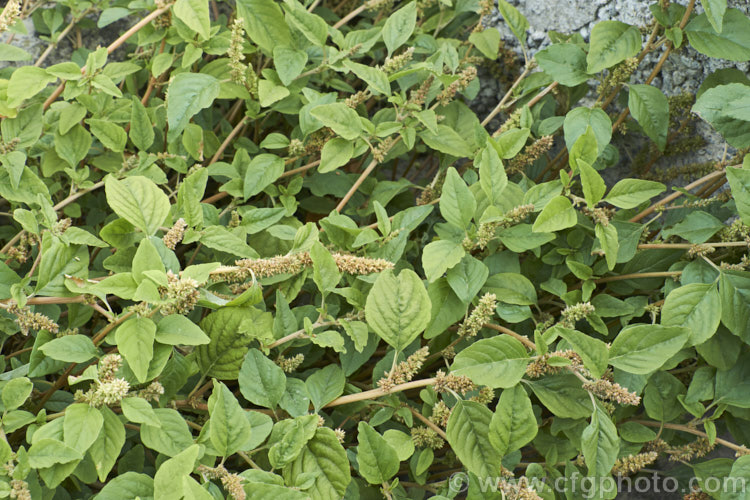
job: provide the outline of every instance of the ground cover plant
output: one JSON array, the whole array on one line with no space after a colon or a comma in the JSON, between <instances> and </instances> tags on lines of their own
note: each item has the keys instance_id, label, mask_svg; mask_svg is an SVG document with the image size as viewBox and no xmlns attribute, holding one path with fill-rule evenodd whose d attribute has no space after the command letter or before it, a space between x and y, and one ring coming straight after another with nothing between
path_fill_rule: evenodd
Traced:
<instances>
[{"instance_id":1,"label":"ground cover plant","mask_svg":"<svg viewBox=\"0 0 750 500\"><path fill-rule=\"evenodd\" d=\"M0 331L2 335L0 497L23 499L420 498L615 498L614 476L632 476L662 457L681 464L686 498L745 498L746 493L715 487L718 480L739 484L750 478L750 260L750 160L742 161L750 142L750 80L738 70L720 70L708 77L696 95L666 96L651 84L668 56L690 47L710 57L750 61L750 19L723 0L655 1L648 27L602 20L586 40L577 34L548 33L553 43L532 58L525 50L526 19L505 0L327 1L274 0L82 1L43 2L10 0L0 16L0 59L31 64L0 69ZM720 161L664 171L660 159L696 148L696 120L710 122L731 148ZM508 91L493 111L478 116L467 103L479 91L477 65L507 82ZM644 143L642 156L631 160L638 177L606 184L600 172L618 164L617 135ZM37 60L11 43L27 18L51 45ZM481 21L496 7L522 47L514 53ZM132 25L107 47L86 47L86 33L118 22ZM79 43L68 62L45 65L60 42L77 34ZM630 78L645 56L655 50L662 57L645 82ZM715 447L729 448L737 458L702 458Z\"/></svg>"}]
</instances>

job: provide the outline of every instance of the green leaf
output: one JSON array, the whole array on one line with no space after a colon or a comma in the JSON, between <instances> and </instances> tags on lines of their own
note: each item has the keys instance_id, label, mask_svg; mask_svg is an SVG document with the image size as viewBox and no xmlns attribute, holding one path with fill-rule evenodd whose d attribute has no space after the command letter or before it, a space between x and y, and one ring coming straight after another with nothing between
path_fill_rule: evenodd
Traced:
<instances>
[{"instance_id":1,"label":"green leaf","mask_svg":"<svg viewBox=\"0 0 750 500\"><path fill-rule=\"evenodd\" d=\"M355 74L359 78L368 84L368 88L376 94L381 94L387 96L391 94L390 82L385 72L381 69L353 62L347 59L343 63L344 66Z\"/></svg>"},{"instance_id":2,"label":"green leaf","mask_svg":"<svg viewBox=\"0 0 750 500\"><path fill-rule=\"evenodd\" d=\"M297 458L283 469L283 476L287 483L294 483L294 479L305 473L313 474L315 478L313 485L305 492L313 500L329 500L333 498L342 498L351 480L350 464L346 452L331 429L325 427L317 428L315 435L307 444Z\"/></svg>"},{"instance_id":3,"label":"green leaf","mask_svg":"<svg viewBox=\"0 0 750 500\"><path fill-rule=\"evenodd\" d=\"M10 411L19 408L31 394L33 389L33 383L26 377L21 377L19 378L12 379L5 384L2 389L2 402L4 407L4 411Z\"/></svg>"},{"instance_id":4,"label":"green leaf","mask_svg":"<svg viewBox=\"0 0 750 500\"><path fill-rule=\"evenodd\" d=\"M275 46L292 46L292 36L279 6L274 0L237 0L238 18L244 19L245 28L249 37L261 48L271 55Z\"/></svg>"},{"instance_id":5,"label":"green leaf","mask_svg":"<svg viewBox=\"0 0 750 500\"><path fill-rule=\"evenodd\" d=\"M666 145L669 122L669 104L665 95L656 87L649 85L634 84L629 86L629 94L628 105L631 113L645 132L657 145L660 151L664 151Z\"/></svg>"},{"instance_id":6,"label":"green leaf","mask_svg":"<svg viewBox=\"0 0 750 500\"><path fill-rule=\"evenodd\" d=\"M635 324L623 328L613 342L610 349L610 365L630 373L641 375L646 375L656 370L681 349L688 340L691 331L686 328L670 326Z\"/></svg>"},{"instance_id":7,"label":"green leaf","mask_svg":"<svg viewBox=\"0 0 750 500\"><path fill-rule=\"evenodd\" d=\"M155 335L155 340L160 343L171 345L197 345L208 344L210 341L209 337L196 325L186 317L177 314L173 314L164 318L158 323Z\"/></svg>"},{"instance_id":8,"label":"green leaf","mask_svg":"<svg viewBox=\"0 0 750 500\"><path fill-rule=\"evenodd\" d=\"M408 41L412 34L416 26L417 14L417 6L416 2L409 2L394 13L389 15L382 32L383 40L388 50L389 55L393 54L395 50Z\"/></svg>"},{"instance_id":9,"label":"green leaf","mask_svg":"<svg viewBox=\"0 0 750 500\"><path fill-rule=\"evenodd\" d=\"M535 54L535 58L544 72L564 86L574 87L586 81L591 77L587 72L586 54L582 48L575 44L569 43L553 44Z\"/></svg>"},{"instance_id":10,"label":"green leaf","mask_svg":"<svg viewBox=\"0 0 750 500\"><path fill-rule=\"evenodd\" d=\"M286 47L274 47L273 54L274 64L277 70L278 75L283 85L288 86L301 74L308 60L308 56L306 52ZM272 103L264 103L269 105Z\"/></svg>"},{"instance_id":11,"label":"green leaf","mask_svg":"<svg viewBox=\"0 0 750 500\"><path fill-rule=\"evenodd\" d=\"M76 168L81 161L85 158L91 148L92 142L91 134L80 124L75 124L66 134L62 135L58 133L55 134L55 142L54 144L56 153L72 167Z\"/></svg>"},{"instance_id":12,"label":"green leaf","mask_svg":"<svg viewBox=\"0 0 750 500\"><path fill-rule=\"evenodd\" d=\"M446 271L459 263L465 254L465 251L462 245L450 240L439 240L429 243L424 247L422 257L422 264L427 280L431 283L443 276Z\"/></svg>"},{"instance_id":13,"label":"green leaf","mask_svg":"<svg viewBox=\"0 0 750 500\"><path fill-rule=\"evenodd\" d=\"M125 359L140 383L146 382L149 365L153 357L155 335L157 327L151 319L143 317L144 318L133 318L128 320L118 327L116 331L115 336L119 351Z\"/></svg>"},{"instance_id":14,"label":"green leaf","mask_svg":"<svg viewBox=\"0 0 750 500\"><path fill-rule=\"evenodd\" d=\"M594 74L618 64L628 58L633 57L641 50L642 38L638 28L618 21L601 21L594 26L591 33L590 48L587 58L587 73Z\"/></svg>"},{"instance_id":15,"label":"green leaf","mask_svg":"<svg viewBox=\"0 0 750 500\"><path fill-rule=\"evenodd\" d=\"M446 154L458 157L468 157L472 155L472 149L462 136L452 128L446 125L439 124L437 128L437 134L428 129L423 130L419 133L419 137L431 148Z\"/></svg>"},{"instance_id":16,"label":"green leaf","mask_svg":"<svg viewBox=\"0 0 750 500\"><path fill-rule=\"evenodd\" d=\"M595 378L599 378L603 375L607 368L609 355L607 346L604 342L576 330L555 326L554 331L567 341L572 347L581 357L585 367L590 371Z\"/></svg>"},{"instance_id":17,"label":"green leaf","mask_svg":"<svg viewBox=\"0 0 750 500\"><path fill-rule=\"evenodd\" d=\"M738 9L727 9L723 16L723 25L720 31L715 30L711 20L706 13L696 16L685 28L685 32L692 47L702 54L712 57L734 61L745 61L750 59L750 19Z\"/></svg>"},{"instance_id":18,"label":"green leaf","mask_svg":"<svg viewBox=\"0 0 750 500\"><path fill-rule=\"evenodd\" d=\"M95 442L104 423L104 417L98 408L93 407L86 403L75 403L66 408L63 424L65 444L77 450L84 455L91 445Z\"/></svg>"},{"instance_id":19,"label":"green leaf","mask_svg":"<svg viewBox=\"0 0 750 500\"><path fill-rule=\"evenodd\" d=\"M328 35L328 26L324 19L317 15L308 12L299 2L290 0L285 3L284 7L286 11L286 19L289 24L300 32L313 44L320 47L324 46Z\"/></svg>"},{"instance_id":20,"label":"green leaf","mask_svg":"<svg viewBox=\"0 0 750 500\"><path fill-rule=\"evenodd\" d=\"M634 208L665 191L666 185L657 182L637 179L622 179L613 186L608 195L604 200L605 201L619 208L628 209Z\"/></svg>"},{"instance_id":21,"label":"green leaf","mask_svg":"<svg viewBox=\"0 0 750 500\"><path fill-rule=\"evenodd\" d=\"M731 145L738 148L744 148L750 146L750 117L747 113L747 109L750 104L750 87L741 83L730 83L725 85L718 85L705 91L696 102L691 111L696 113L703 119L710 123L726 140Z\"/></svg>"},{"instance_id":22,"label":"green leaf","mask_svg":"<svg viewBox=\"0 0 750 500\"><path fill-rule=\"evenodd\" d=\"M750 339L750 277L747 273L734 271L722 272L719 284L721 303L721 321L727 329L747 343Z\"/></svg>"},{"instance_id":23,"label":"green leaf","mask_svg":"<svg viewBox=\"0 0 750 500\"><path fill-rule=\"evenodd\" d=\"M119 180L112 176L108 176L105 180L105 190L108 203L115 213L148 235L154 235L166 218L169 212L170 204L167 195L156 186L150 179L140 176L134 176Z\"/></svg>"},{"instance_id":24,"label":"green leaf","mask_svg":"<svg viewBox=\"0 0 750 500\"><path fill-rule=\"evenodd\" d=\"M270 154L259 154L249 161L244 180L244 198L246 199L259 193L279 178L284 171L284 161L280 157ZM239 156L247 157L247 153L243 148L236 154Z\"/></svg>"},{"instance_id":25,"label":"green leaf","mask_svg":"<svg viewBox=\"0 0 750 500\"><path fill-rule=\"evenodd\" d=\"M478 156L478 160L480 180L480 185L491 205L499 205L502 199L502 194L508 184L508 178L500 158L494 147L487 147L482 149Z\"/></svg>"},{"instance_id":26,"label":"green leaf","mask_svg":"<svg viewBox=\"0 0 750 500\"><path fill-rule=\"evenodd\" d=\"M429 297L421 280L413 271L404 268L397 277L392 270L386 270L380 273L367 298L365 310L367 323L377 334L397 351L401 351L417 338L422 331L426 328L430 321L431 305Z\"/></svg>"},{"instance_id":27,"label":"green leaf","mask_svg":"<svg viewBox=\"0 0 750 500\"><path fill-rule=\"evenodd\" d=\"M186 24L189 28L195 31L203 40L208 40L210 36L210 21L208 0L177 0L173 7L173 11L176 17Z\"/></svg>"},{"instance_id":28,"label":"green leaf","mask_svg":"<svg viewBox=\"0 0 750 500\"><path fill-rule=\"evenodd\" d=\"M326 142L321 151L321 162L318 168L318 173L327 173L333 171L349 162L353 155L354 150L352 141L336 137Z\"/></svg>"},{"instance_id":29,"label":"green leaf","mask_svg":"<svg viewBox=\"0 0 750 500\"><path fill-rule=\"evenodd\" d=\"M514 338L502 335L477 341L457 354L451 367L452 374L468 376L476 384L488 386L492 388L507 388L516 385L524 375L529 360L527 352L521 343Z\"/></svg>"},{"instance_id":30,"label":"green leaf","mask_svg":"<svg viewBox=\"0 0 750 500\"><path fill-rule=\"evenodd\" d=\"M609 270L611 271L616 265L620 247L617 229L614 224L609 224L605 225L599 221L595 228L595 234L598 239L602 249L605 253L605 259Z\"/></svg>"},{"instance_id":31,"label":"green leaf","mask_svg":"<svg viewBox=\"0 0 750 500\"><path fill-rule=\"evenodd\" d=\"M468 303L476 296L485 283L489 274L489 268L479 260L466 254L461 260L458 265L451 267L447 274L447 281L455 293L463 302Z\"/></svg>"},{"instance_id":32,"label":"green leaf","mask_svg":"<svg viewBox=\"0 0 750 500\"><path fill-rule=\"evenodd\" d=\"M476 402L459 400L453 408L448 421L446 432L448 442L458 458L468 471L473 473L480 477L490 477L496 474L500 467L501 454L498 449L494 447L489 438L491 421L493 417L492 413L487 407Z\"/></svg>"},{"instance_id":33,"label":"green leaf","mask_svg":"<svg viewBox=\"0 0 750 500\"><path fill-rule=\"evenodd\" d=\"M315 242L310 250L310 256L313 263L313 279L321 292L324 296L335 289L341 278L341 274L335 261L331 255L320 242Z\"/></svg>"},{"instance_id":34,"label":"green leaf","mask_svg":"<svg viewBox=\"0 0 750 500\"><path fill-rule=\"evenodd\" d=\"M526 47L526 32L529 28L529 24L526 18L514 7L505 0L498 0L497 9L503 17L506 23L522 46Z\"/></svg>"},{"instance_id":35,"label":"green leaf","mask_svg":"<svg viewBox=\"0 0 750 500\"><path fill-rule=\"evenodd\" d=\"M726 173L727 179L730 185L732 193L737 209L741 218L745 224L750 224L750 170L734 167L726 167Z\"/></svg>"},{"instance_id":36,"label":"green leaf","mask_svg":"<svg viewBox=\"0 0 750 500\"><path fill-rule=\"evenodd\" d=\"M11 181L11 187L14 189L18 189L25 167L27 158L25 154L19 151L12 151L0 156L0 161L7 171Z\"/></svg>"},{"instance_id":37,"label":"green leaf","mask_svg":"<svg viewBox=\"0 0 750 500\"><path fill-rule=\"evenodd\" d=\"M518 273L499 273L491 276L487 279L484 287L484 291L494 293L499 301L516 305L531 305L537 303L537 297L535 287L529 279Z\"/></svg>"},{"instance_id":38,"label":"green leaf","mask_svg":"<svg viewBox=\"0 0 750 500\"><path fill-rule=\"evenodd\" d=\"M545 377L528 383L534 393L544 407L554 414L562 418L581 419L591 415L593 409L589 393L582 388L580 380L574 375L570 373L557 374L559 375Z\"/></svg>"},{"instance_id":39,"label":"green leaf","mask_svg":"<svg viewBox=\"0 0 750 500\"><path fill-rule=\"evenodd\" d=\"M682 326L687 328L690 332L686 347L702 344L715 334L721 319L721 301L716 284L691 283L680 287L670 292L667 296L661 311L661 325L666 326Z\"/></svg>"},{"instance_id":40,"label":"green leaf","mask_svg":"<svg viewBox=\"0 0 750 500\"><path fill-rule=\"evenodd\" d=\"M193 437L184 419L180 413L173 409L157 408L154 412L160 424L159 426L153 426L145 423L140 426L140 435L143 445L167 456L174 457L193 443Z\"/></svg>"},{"instance_id":41,"label":"green leaf","mask_svg":"<svg viewBox=\"0 0 750 500\"><path fill-rule=\"evenodd\" d=\"M596 160L598 156L598 146L595 135L591 126L588 126L586 132L580 136L578 138L570 149L569 159L569 163L574 173L579 167L579 163L585 163L589 165L593 164Z\"/></svg>"},{"instance_id":42,"label":"green leaf","mask_svg":"<svg viewBox=\"0 0 750 500\"><path fill-rule=\"evenodd\" d=\"M103 417L103 425L96 439L89 448L88 452L94 464L99 480L104 482L117 461L126 440L126 434L124 425L116 414L108 407L105 406L99 409ZM129 475L131 473L125 473L110 481L106 486L110 486L118 480ZM108 497L104 494L108 487L104 486L97 498L114 498ZM123 402L129 399L136 399L134 398L126 398Z\"/></svg>"},{"instance_id":43,"label":"green leaf","mask_svg":"<svg viewBox=\"0 0 750 500\"><path fill-rule=\"evenodd\" d=\"M146 424L156 427L160 427L161 425L152 406L146 400L139 397L128 397L121 400L122 413L131 422Z\"/></svg>"},{"instance_id":44,"label":"green leaf","mask_svg":"<svg viewBox=\"0 0 750 500\"><path fill-rule=\"evenodd\" d=\"M245 242L244 234L240 231L238 233L244 237L239 237L236 233L231 231L224 226L216 225L212 225L204 229L200 238L201 243L207 247L241 257L246 258L255 259L259 258L259 254Z\"/></svg>"},{"instance_id":45,"label":"green leaf","mask_svg":"<svg viewBox=\"0 0 750 500\"><path fill-rule=\"evenodd\" d=\"M99 355L98 350L89 337L82 335L76 334L60 337L52 340L40 347L40 351L50 358L61 361L72 363L83 363Z\"/></svg>"},{"instance_id":46,"label":"green leaf","mask_svg":"<svg viewBox=\"0 0 750 500\"><path fill-rule=\"evenodd\" d=\"M602 198L607 190L607 186L605 185L601 175L589 164L582 160L578 160L578 167L581 172L581 184L583 184L583 195L586 199L586 204L592 209Z\"/></svg>"},{"instance_id":47,"label":"green leaf","mask_svg":"<svg viewBox=\"0 0 750 500\"><path fill-rule=\"evenodd\" d=\"M607 114L601 108L595 108L579 107L573 109L566 114L563 124L565 142L568 150L570 151L580 136L586 133L590 126L593 130L598 149L598 155L602 154L605 148L610 142L612 134L612 124Z\"/></svg>"},{"instance_id":48,"label":"green leaf","mask_svg":"<svg viewBox=\"0 0 750 500\"><path fill-rule=\"evenodd\" d=\"M19 47L14 46L6 43L0 43L0 61L5 61L14 62L30 60L33 57L28 52Z\"/></svg>"},{"instance_id":49,"label":"green leaf","mask_svg":"<svg viewBox=\"0 0 750 500\"><path fill-rule=\"evenodd\" d=\"M664 238L675 235L683 238L694 244L704 243L720 230L725 227L723 222L707 212L699 211L694 211L687 214L689 215L672 227L662 232ZM735 196L735 204L737 200Z\"/></svg>"},{"instance_id":50,"label":"green leaf","mask_svg":"<svg viewBox=\"0 0 750 500\"><path fill-rule=\"evenodd\" d=\"M460 177L455 168L449 167L447 171L446 178L442 190L439 206L441 214L446 221L459 228L464 229L471 221L476 210L476 200L464 180Z\"/></svg>"},{"instance_id":51,"label":"green leaf","mask_svg":"<svg viewBox=\"0 0 750 500\"><path fill-rule=\"evenodd\" d=\"M147 150L154 142L155 135L152 123L145 108L138 98L133 97L131 107L131 116L129 136L134 145L139 149L143 151Z\"/></svg>"},{"instance_id":52,"label":"green leaf","mask_svg":"<svg viewBox=\"0 0 750 500\"><path fill-rule=\"evenodd\" d=\"M188 477L192 472L196 461L201 454L201 446L193 443L178 454L162 463L154 477L154 498L169 500L179 500L183 498L184 494L184 479Z\"/></svg>"},{"instance_id":53,"label":"green leaf","mask_svg":"<svg viewBox=\"0 0 750 500\"><path fill-rule=\"evenodd\" d=\"M499 30L493 29L484 29L486 30L471 33L469 37L469 41L474 44L477 49L488 59L493 61L497 58L501 40Z\"/></svg>"},{"instance_id":54,"label":"green leaf","mask_svg":"<svg viewBox=\"0 0 750 500\"><path fill-rule=\"evenodd\" d=\"M144 498L153 497L154 492L153 483L153 478L145 474L137 473L130 471L111 479L102 489L97 496L97 500L120 500L124 498ZM100 477L101 482L105 480Z\"/></svg>"},{"instance_id":55,"label":"green leaf","mask_svg":"<svg viewBox=\"0 0 750 500\"><path fill-rule=\"evenodd\" d=\"M357 430L358 432L357 461L359 465L359 472L370 484L377 485L387 482L398 472L400 461L396 451L375 429L365 422L359 422Z\"/></svg>"},{"instance_id":56,"label":"green leaf","mask_svg":"<svg viewBox=\"0 0 750 500\"><path fill-rule=\"evenodd\" d=\"M127 141L127 134L122 128L115 124L106 120L96 119L91 118L86 121L92 133L102 144L105 148L115 152L123 152Z\"/></svg>"},{"instance_id":57,"label":"green leaf","mask_svg":"<svg viewBox=\"0 0 750 500\"><path fill-rule=\"evenodd\" d=\"M67 290L64 283L67 276L86 277L88 266L88 251L86 247L73 245L67 246L57 239L52 237L49 233L45 232L42 239L41 252L42 259L39 268L35 290L38 295L57 296L68 296L74 294Z\"/></svg>"},{"instance_id":58,"label":"green leaf","mask_svg":"<svg viewBox=\"0 0 750 500\"><path fill-rule=\"evenodd\" d=\"M36 439L28 451L28 462L31 467L40 468L52 467L56 464L63 464L72 462L83 459L83 455L80 452L58 440L49 438Z\"/></svg>"},{"instance_id":59,"label":"green leaf","mask_svg":"<svg viewBox=\"0 0 750 500\"><path fill-rule=\"evenodd\" d=\"M569 199L564 196L557 196L551 200L537 217L532 227L532 232L553 232L562 230L576 225L577 221L577 214L575 209Z\"/></svg>"},{"instance_id":60,"label":"green leaf","mask_svg":"<svg viewBox=\"0 0 750 500\"><path fill-rule=\"evenodd\" d=\"M324 104L314 107L310 112L312 116L325 126L330 128L344 139L349 140L353 140L359 137L362 132L362 125L359 116L356 111L340 101L335 103Z\"/></svg>"},{"instance_id":61,"label":"green leaf","mask_svg":"<svg viewBox=\"0 0 750 500\"><path fill-rule=\"evenodd\" d=\"M727 7L727 0L700 0L708 19L717 34L723 32L723 20Z\"/></svg>"},{"instance_id":62,"label":"green leaf","mask_svg":"<svg viewBox=\"0 0 750 500\"><path fill-rule=\"evenodd\" d=\"M166 102L167 106L167 118L169 129L167 137L168 142L172 142L180 136L192 117L203 109L209 107L218 96L220 91L219 81L214 77L208 74L180 73L173 77L169 85Z\"/></svg>"},{"instance_id":63,"label":"green leaf","mask_svg":"<svg viewBox=\"0 0 750 500\"><path fill-rule=\"evenodd\" d=\"M344 389L346 382L346 378L341 368L337 365L329 365L321 370L316 371L306 379L305 383L307 390L316 412L323 408L323 407L343 394Z\"/></svg>"},{"instance_id":64,"label":"green leaf","mask_svg":"<svg viewBox=\"0 0 750 500\"><path fill-rule=\"evenodd\" d=\"M229 389L222 383L214 379L212 395L207 400L210 418L210 439L213 446L224 458L232 455L243 447L251 435L251 428L238 401Z\"/></svg>"},{"instance_id":65,"label":"green leaf","mask_svg":"<svg viewBox=\"0 0 750 500\"><path fill-rule=\"evenodd\" d=\"M520 449L534 439L538 431L537 421L533 411L530 398L520 384L503 390L489 426L489 441L496 450L503 456Z\"/></svg>"},{"instance_id":66,"label":"green leaf","mask_svg":"<svg viewBox=\"0 0 750 500\"><path fill-rule=\"evenodd\" d=\"M50 75L45 69L32 66L21 66L13 71L7 85L7 90L8 106L13 107L19 106L25 99L29 99L45 89L48 84L57 80L57 77Z\"/></svg>"},{"instance_id":67,"label":"green leaf","mask_svg":"<svg viewBox=\"0 0 750 500\"><path fill-rule=\"evenodd\" d=\"M581 435L581 447L588 469L588 476L593 477L609 477L612 468L617 460L620 447L616 428L608 414L598 407L592 415L590 424L584 429Z\"/></svg>"},{"instance_id":68,"label":"green leaf","mask_svg":"<svg viewBox=\"0 0 750 500\"><path fill-rule=\"evenodd\" d=\"M238 379L240 390L244 398L256 405L272 409L276 407L284 394L286 387L286 377L282 369L257 349L250 349L245 357L239 372Z\"/></svg>"},{"instance_id":69,"label":"green leaf","mask_svg":"<svg viewBox=\"0 0 750 500\"><path fill-rule=\"evenodd\" d=\"M249 347L248 345L250 338L240 333L240 325L245 321L256 321L260 323L263 312L255 308L231 307L224 307L206 316L201 322L201 329L208 335L211 340L209 344L199 346L196 350L196 360L201 370L205 375L224 380L233 380L237 379L242 364Z\"/></svg>"}]
</instances>

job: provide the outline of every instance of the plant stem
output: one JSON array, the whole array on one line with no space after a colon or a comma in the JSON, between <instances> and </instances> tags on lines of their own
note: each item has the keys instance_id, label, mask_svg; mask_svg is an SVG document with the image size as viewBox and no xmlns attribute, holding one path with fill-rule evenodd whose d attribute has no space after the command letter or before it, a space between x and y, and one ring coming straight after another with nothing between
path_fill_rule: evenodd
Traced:
<instances>
[{"instance_id":1,"label":"plant stem","mask_svg":"<svg viewBox=\"0 0 750 500\"><path fill-rule=\"evenodd\" d=\"M676 191L649 207L630 219L629 222L637 222L654 212L659 207L667 204L671 202L684 194L683 191ZM711 173L691 183L684 187L684 191L688 191L696 187L717 177L725 174L725 170L723 169Z\"/></svg>"},{"instance_id":2,"label":"plant stem","mask_svg":"<svg viewBox=\"0 0 750 500\"><path fill-rule=\"evenodd\" d=\"M644 420L629 420L630 422L634 422L648 427L665 428L688 433L701 437L708 438L707 434L696 429L680 424L666 423ZM746 451L744 446L741 446L731 442L717 437L714 442L736 451Z\"/></svg>"}]
</instances>

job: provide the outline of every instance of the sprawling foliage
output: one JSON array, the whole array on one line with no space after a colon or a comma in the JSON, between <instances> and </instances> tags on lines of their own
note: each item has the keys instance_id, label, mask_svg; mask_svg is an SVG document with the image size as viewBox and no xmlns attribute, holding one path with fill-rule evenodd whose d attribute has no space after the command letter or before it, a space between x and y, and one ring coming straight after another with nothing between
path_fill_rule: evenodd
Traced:
<instances>
[{"instance_id":1,"label":"sprawling foliage","mask_svg":"<svg viewBox=\"0 0 750 500\"><path fill-rule=\"evenodd\" d=\"M205 0L10 2L0 18L6 43L30 19L51 45L34 64L0 71L0 218L0 327L3 357L0 498L294 499L455 497L467 490L469 498L614 498L613 475L633 475L662 456L690 465L695 498L746 498L717 490L707 479L749 480L750 410L750 165L741 161L750 143L750 80L738 70L720 70L708 77L697 94L667 97L652 83L668 56L690 47L713 58L750 60L750 19L723 0L701 0L702 10L661 0L651 6L653 22L645 28L607 20L594 26L588 41L576 34L549 33L552 44L532 57L524 45L528 21L504 0L496 8L519 42L518 54L501 43L499 32L481 25L494 6L486 0L335 1L237 0L236 5ZM738 154L711 163L664 169L664 159L696 149L695 123L709 122ZM478 117L466 103L478 93L477 64L511 89L489 115ZM631 163L639 178L606 183L601 172L622 163L615 145L622 135L644 145ZM133 26L107 47L85 48L88 24L105 28L120 18ZM46 66L59 40L78 32L81 43L67 62ZM632 76L649 53L661 54L658 64L643 82ZM0 57L8 62L31 58L23 49L2 43ZM739 458L700 460L716 445L730 448Z\"/></svg>"}]
</instances>

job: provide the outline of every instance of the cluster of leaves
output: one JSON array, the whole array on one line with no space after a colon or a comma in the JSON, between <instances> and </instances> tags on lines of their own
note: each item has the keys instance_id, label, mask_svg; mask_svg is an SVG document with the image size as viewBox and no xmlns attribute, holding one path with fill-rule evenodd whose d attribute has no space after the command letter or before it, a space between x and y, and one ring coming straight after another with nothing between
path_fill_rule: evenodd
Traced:
<instances>
[{"instance_id":1,"label":"cluster of leaves","mask_svg":"<svg viewBox=\"0 0 750 500\"><path fill-rule=\"evenodd\" d=\"M707 487L707 478L749 479L750 411L750 165L741 156L750 145L750 79L736 70L719 70L704 81L691 110L715 127L738 153L713 164L709 173L659 199L668 187L658 182L626 178L608 187L600 172L619 163L613 133L667 147L680 130L680 110L651 83L669 55L689 46L713 58L750 60L750 19L721 0L700 0L704 11L663 0L652 5L653 21L644 28L606 20L593 27L589 42L576 34L549 33L553 44L529 59L525 45L526 19L504 0L496 6L523 49L522 71L496 109L481 120L465 103L479 92L476 64L494 64L501 48L499 32L481 25L494 6L477 0L350 1L236 0L236 5L205 0L11 2L0 18L7 42L29 16L51 46L35 64L0 70L0 239L1 439L0 498L292 499L457 497L489 498L614 498L615 489L600 481L588 492L581 480L635 473L661 456L684 462L704 490L693 497L740 498ZM43 67L44 58L73 30L97 22L100 29L123 17L134 25L107 48L76 47L71 61ZM660 49L663 57L645 82L630 81L645 55ZM700 461L716 444L733 449L738 458ZM31 58L24 50L3 42L0 57L13 62ZM124 45L127 59L113 63L108 56ZM496 132L485 128L497 116L504 122ZM564 478L566 489L552 490L553 480ZM461 471L467 483L447 479Z\"/></svg>"}]
</instances>

